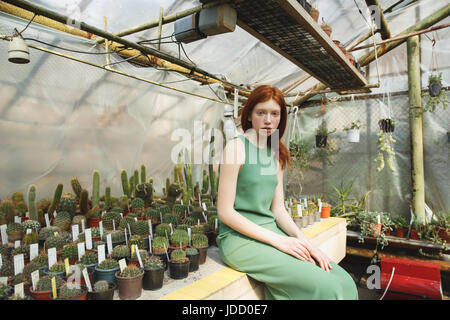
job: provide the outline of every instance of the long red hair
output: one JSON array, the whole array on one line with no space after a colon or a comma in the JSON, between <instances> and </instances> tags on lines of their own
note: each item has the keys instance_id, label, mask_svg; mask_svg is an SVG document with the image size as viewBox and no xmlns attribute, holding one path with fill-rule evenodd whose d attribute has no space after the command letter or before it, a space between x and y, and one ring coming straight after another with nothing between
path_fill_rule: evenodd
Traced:
<instances>
[{"instance_id":1,"label":"long red hair","mask_svg":"<svg viewBox=\"0 0 450 320\"><path fill-rule=\"evenodd\" d=\"M244 132L245 132L252 127L252 123L248 120L255 106L259 103L268 101L272 99L280 106L281 115L279 124L277 129L279 130L279 142L278 140L279 150L275 150L276 155L283 170L291 162L288 149L284 145L281 140L286 129L287 117L286 103L283 94L278 88L268 85L261 85L252 91L245 104L241 114L241 125ZM269 135L267 138L267 145L271 146L271 139Z\"/></svg>"}]
</instances>

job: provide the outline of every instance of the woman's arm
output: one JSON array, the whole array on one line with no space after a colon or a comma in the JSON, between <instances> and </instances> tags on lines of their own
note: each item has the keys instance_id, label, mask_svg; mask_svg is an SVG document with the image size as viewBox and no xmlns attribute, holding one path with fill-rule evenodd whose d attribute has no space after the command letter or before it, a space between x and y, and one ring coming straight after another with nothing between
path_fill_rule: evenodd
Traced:
<instances>
[{"instance_id":1,"label":"woman's arm","mask_svg":"<svg viewBox=\"0 0 450 320\"><path fill-rule=\"evenodd\" d=\"M282 236L274 232L264 228L256 224L243 216L234 209L234 205L237 179L241 165L246 161L240 155L245 155L245 147L242 141L238 139L234 139L227 144L224 150L222 162L220 169L220 177L219 181L217 206L218 210L218 216L221 221L234 230L253 239L266 243L273 246L282 251L292 255L302 260L307 260L309 255L306 249L301 245L299 240L293 237Z\"/></svg>"}]
</instances>

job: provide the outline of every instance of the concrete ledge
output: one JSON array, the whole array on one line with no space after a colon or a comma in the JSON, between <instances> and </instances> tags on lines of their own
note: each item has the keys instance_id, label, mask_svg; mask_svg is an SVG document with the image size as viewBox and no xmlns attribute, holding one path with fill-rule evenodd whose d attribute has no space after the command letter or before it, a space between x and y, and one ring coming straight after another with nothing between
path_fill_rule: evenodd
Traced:
<instances>
[{"instance_id":1,"label":"concrete ledge","mask_svg":"<svg viewBox=\"0 0 450 320\"><path fill-rule=\"evenodd\" d=\"M221 261L218 252L218 248L214 247L208 249L208 258L211 258L217 265L218 270L202 278L159 298L162 300L200 300L204 299L215 300L259 300L264 299L264 288L263 284L249 277L245 274L234 270L224 265ZM310 239L313 244L318 247L332 259L335 263L339 263L345 256L346 252L346 219L330 217L314 224L302 230L306 237Z\"/></svg>"}]
</instances>

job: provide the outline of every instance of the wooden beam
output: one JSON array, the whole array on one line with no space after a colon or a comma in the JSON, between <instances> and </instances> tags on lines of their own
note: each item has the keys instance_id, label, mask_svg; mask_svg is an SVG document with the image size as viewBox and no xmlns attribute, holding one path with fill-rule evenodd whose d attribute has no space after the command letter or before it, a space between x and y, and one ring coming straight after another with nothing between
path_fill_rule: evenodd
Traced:
<instances>
[{"instance_id":1,"label":"wooden beam","mask_svg":"<svg viewBox=\"0 0 450 320\"><path fill-rule=\"evenodd\" d=\"M380 26L377 26L381 36L383 40L389 39L391 36L387 21L385 18L382 8L378 0L365 0L366 3L368 7L373 6L371 7L375 6L378 8L378 12L380 21Z\"/></svg>"}]
</instances>

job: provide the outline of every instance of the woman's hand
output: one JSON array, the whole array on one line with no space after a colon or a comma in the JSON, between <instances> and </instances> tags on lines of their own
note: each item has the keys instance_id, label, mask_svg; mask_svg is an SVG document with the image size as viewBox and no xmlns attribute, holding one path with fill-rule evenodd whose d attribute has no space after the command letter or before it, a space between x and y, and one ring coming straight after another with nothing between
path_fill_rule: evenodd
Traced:
<instances>
[{"instance_id":1,"label":"woman's hand","mask_svg":"<svg viewBox=\"0 0 450 320\"><path fill-rule=\"evenodd\" d=\"M308 248L311 256L317 261L322 269L328 272L332 269L331 262L331 261L326 254L323 253L319 248L313 247L312 246Z\"/></svg>"},{"instance_id":2,"label":"woman's hand","mask_svg":"<svg viewBox=\"0 0 450 320\"><path fill-rule=\"evenodd\" d=\"M300 240L294 237L280 236L274 244L275 247L281 251L291 255L303 261L308 261L315 264L314 260L313 260L309 251L307 248L307 244Z\"/></svg>"}]
</instances>

